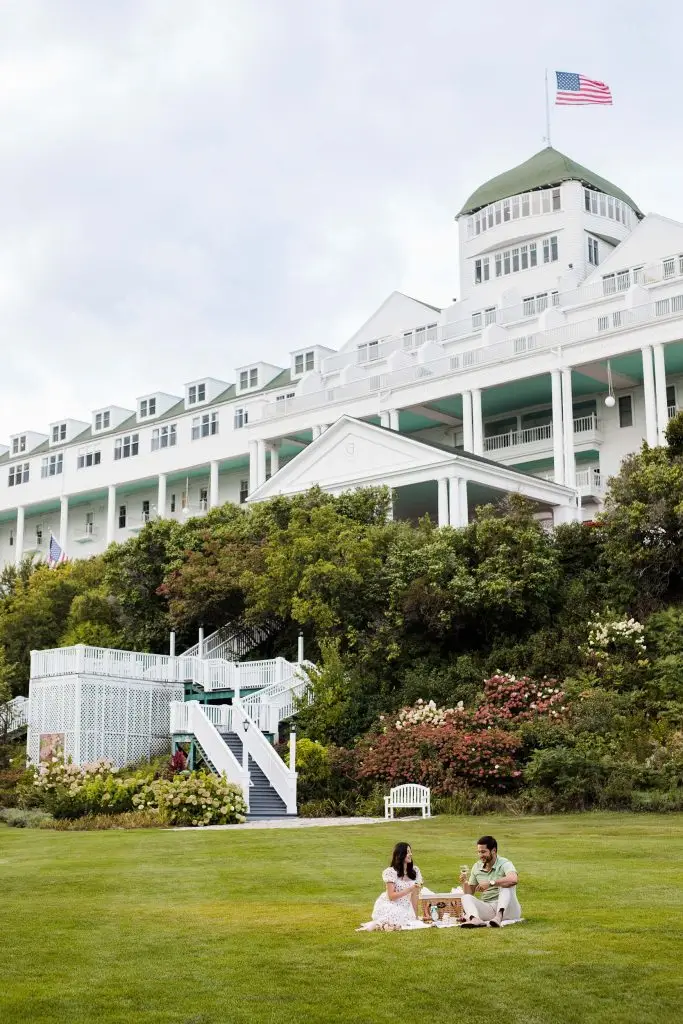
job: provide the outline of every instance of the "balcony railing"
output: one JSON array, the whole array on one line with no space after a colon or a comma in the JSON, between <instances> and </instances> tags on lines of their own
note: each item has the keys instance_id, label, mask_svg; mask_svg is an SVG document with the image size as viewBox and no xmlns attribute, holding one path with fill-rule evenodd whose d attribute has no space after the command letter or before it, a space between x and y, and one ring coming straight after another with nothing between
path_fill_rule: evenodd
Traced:
<instances>
[{"instance_id":1,"label":"balcony railing","mask_svg":"<svg viewBox=\"0 0 683 1024\"><path fill-rule=\"evenodd\" d=\"M444 345L444 355L427 362L422 362L309 394L263 405L261 418L268 421L290 413L296 413L368 397L381 390L393 389L407 384L465 373L475 366L493 365L512 360L524 358L529 354L575 344L614 332L680 316L683 312L683 293L631 308L622 310L617 322L612 319L605 325L603 317L595 317L524 336L524 345L518 345L519 339L511 338L486 346L451 354Z\"/></svg>"},{"instance_id":2,"label":"balcony railing","mask_svg":"<svg viewBox=\"0 0 683 1024\"><path fill-rule=\"evenodd\" d=\"M678 415L679 411L678 406L674 404L667 407L667 415L669 420L673 419L674 417Z\"/></svg>"},{"instance_id":3,"label":"balcony railing","mask_svg":"<svg viewBox=\"0 0 683 1024\"><path fill-rule=\"evenodd\" d=\"M552 423L539 426L493 435L484 440L484 451L493 452L514 448L528 447L541 444L548 447L544 442L552 441L553 435ZM575 418L573 426L575 435L579 435L598 431L598 420L594 413L588 416Z\"/></svg>"}]
</instances>

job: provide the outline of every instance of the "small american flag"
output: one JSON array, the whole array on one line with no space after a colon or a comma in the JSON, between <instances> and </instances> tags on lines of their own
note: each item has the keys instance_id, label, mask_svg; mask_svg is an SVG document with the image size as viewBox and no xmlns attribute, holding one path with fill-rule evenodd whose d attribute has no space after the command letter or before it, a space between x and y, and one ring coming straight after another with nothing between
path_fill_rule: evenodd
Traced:
<instances>
[{"instance_id":1,"label":"small american flag","mask_svg":"<svg viewBox=\"0 0 683 1024\"><path fill-rule=\"evenodd\" d=\"M607 85L601 82L592 80L580 74L563 72L556 72L557 83L556 105L578 105L601 104L611 105L613 101L610 89Z\"/></svg>"},{"instance_id":2,"label":"small american flag","mask_svg":"<svg viewBox=\"0 0 683 1024\"><path fill-rule=\"evenodd\" d=\"M65 553L53 535L51 535L48 553L48 564L49 568L54 568L66 561L66 557Z\"/></svg>"}]
</instances>

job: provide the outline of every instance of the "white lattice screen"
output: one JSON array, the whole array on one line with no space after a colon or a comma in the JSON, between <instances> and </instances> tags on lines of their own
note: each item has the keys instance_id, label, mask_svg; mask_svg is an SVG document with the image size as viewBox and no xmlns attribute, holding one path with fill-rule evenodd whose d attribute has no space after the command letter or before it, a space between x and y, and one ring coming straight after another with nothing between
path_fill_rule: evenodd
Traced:
<instances>
[{"instance_id":1,"label":"white lattice screen","mask_svg":"<svg viewBox=\"0 0 683 1024\"><path fill-rule=\"evenodd\" d=\"M170 702L183 699L183 685L140 680L117 679L80 675L69 675L30 680L31 708L27 742L28 756L33 763L38 763L41 734L64 734L64 756L70 756L75 763L88 763L105 757L120 767L170 750Z\"/></svg>"}]
</instances>

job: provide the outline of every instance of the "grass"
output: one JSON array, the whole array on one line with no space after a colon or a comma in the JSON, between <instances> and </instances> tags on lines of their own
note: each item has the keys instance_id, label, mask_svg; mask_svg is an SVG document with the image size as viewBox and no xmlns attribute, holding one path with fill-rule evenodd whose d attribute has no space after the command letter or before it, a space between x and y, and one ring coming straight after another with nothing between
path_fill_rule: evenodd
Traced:
<instances>
[{"instance_id":1,"label":"grass","mask_svg":"<svg viewBox=\"0 0 683 1024\"><path fill-rule=\"evenodd\" d=\"M279 831L53 833L0 827L0 1020L4 1023L183 1024L428 1021L440 1024L462 1017L505 1024L660 1024L662 1017L678 1019L682 999L683 816L591 814L537 818L436 818L428 822ZM428 886L437 889L454 884L460 863L473 861L473 841L490 830L521 873L520 896L527 924L501 930L358 934L353 929L369 917L393 843L404 837L411 842Z\"/></svg>"}]
</instances>

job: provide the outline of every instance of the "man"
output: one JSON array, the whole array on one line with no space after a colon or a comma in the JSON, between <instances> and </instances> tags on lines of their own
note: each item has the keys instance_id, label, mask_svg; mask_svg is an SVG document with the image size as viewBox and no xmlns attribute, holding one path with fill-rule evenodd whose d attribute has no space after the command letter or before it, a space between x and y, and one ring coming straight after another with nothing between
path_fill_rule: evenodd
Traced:
<instances>
[{"instance_id":1,"label":"man","mask_svg":"<svg viewBox=\"0 0 683 1024\"><path fill-rule=\"evenodd\" d=\"M463 915L461 919L462 927L468 928L489 926L500 927L504 918L508 920L520 919L522 915L516 892L518 877L515 867L509 860L498 856L497 841L488 834L477 841L477 852L480 859L473 867L468 880L466 872L461 872L460 879L464 893L461 899ZM475 897L474 893L481 893L481 898Z\"/></svg>"}]
</instances>

